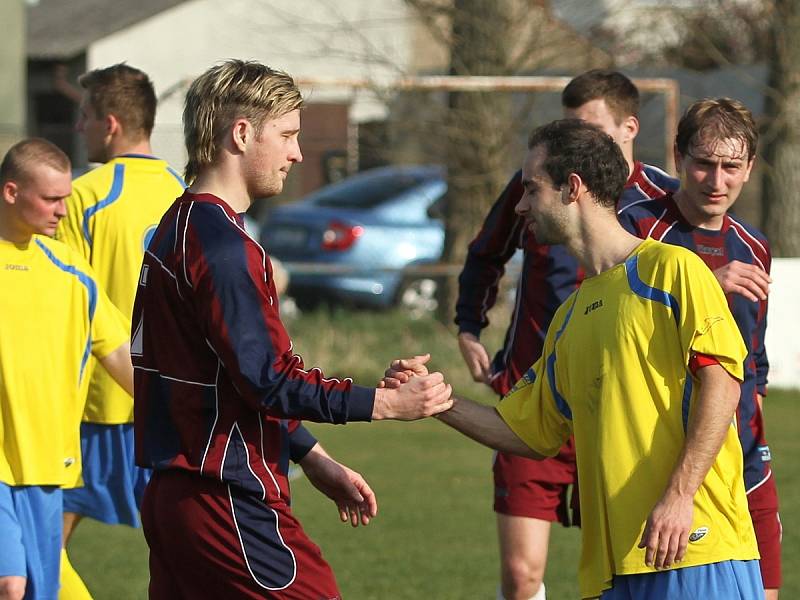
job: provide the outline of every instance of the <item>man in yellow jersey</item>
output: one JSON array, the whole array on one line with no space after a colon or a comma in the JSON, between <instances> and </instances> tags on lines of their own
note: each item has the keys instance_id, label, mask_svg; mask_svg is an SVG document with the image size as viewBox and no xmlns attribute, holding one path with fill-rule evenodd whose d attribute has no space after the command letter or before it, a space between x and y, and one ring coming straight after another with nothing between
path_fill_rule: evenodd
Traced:
<instances>
[{"instance_id":1,"label":"man in yellow jersey","mask_svg":"<svg viewBox=\"0 0 800 600\"><path fill-rule=\"evenodd\" d=\"M542 355L496 408L461 399L439 418L468 436L495 449L536 458L555 454L570 434L574 433L583 520L583 541L579 574L581 598L663 600L720 598L753 600L763 598L757 548L742 479L742 454L733 422L746 349L718 282L700 258L687 249L635 237L620 227L614 208L627 176L627 166L617 144L599 129L579 120L562 120L533 131L522 171L523 196L516 209L541 244L564 244L585 270L586 278L557 311L547 332ZM409 375L403 369L426 372L412 360L397 364L384 381L391 386Z\"/></svg>"},{"instance_id":2,"label":"man in yellow jersey","mask_svg":"<svg viewBox=\"0 0 800 600\"><path fill-rule=\"evenodd\" d=\"M0 598L56 598L59 586L59 566L62 531L62 489L79 483L81 466L79 423L85 400L88 360L92 354L125 390L132 390L132 373L125 320L106 296L89 264L78 253L51 238L65 211L65 200L71 190L69 158L46 139L28 139L11 147L0 165L0 290L0 313L3 325L0 329L0 547Z\"/></svg>"},{"instance_id":3,"label":"man in yellow jersey","mask_svg":"<svg viewBox=\"0 0 800 600\"><path fill-rule=\"evenodd\" d=\"M185 186L181 177L166 162L152 156L150 137L154 125L156 101L153 85L145 73L124 63L88 72L79 79L83 92L77 129L84 136L90 162L106 163L74 180L72 193L66 203L67 213L59 226L56 237L83 255L96 272L99 284L129 321L131 315L136 284L145 247L166 209L182 193ZM87 516L106 523L139 527L138 506L150 473L134 465L132 423L132 397L113 380L102 366L91 361L87 367L89 388L81 432L84 467L83 472L84 486L64 493L64 547L80 518ZM61 598L71 600L90 597L88 592L64 554Z\"/></svg>"}]
</instances>

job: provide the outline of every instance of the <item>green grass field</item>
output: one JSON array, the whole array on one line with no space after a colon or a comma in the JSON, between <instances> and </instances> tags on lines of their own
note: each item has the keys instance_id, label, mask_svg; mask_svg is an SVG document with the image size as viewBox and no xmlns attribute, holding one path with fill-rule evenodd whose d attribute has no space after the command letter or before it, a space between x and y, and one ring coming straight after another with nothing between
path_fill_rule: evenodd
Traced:
<instances>
[{"instance_id":1,"label":"green grass field","mask_svg":"<svg viewBox=\"0 0 800 600\"><path fill-rule=\"evenodd\" d=\"M293 483L293 502L297 514L332 565L345 598L357 600L446 599L494 599L498 569L490 468L492 453L433 420L414 423L355 424L346 426L311 425L314 433L335 457L365 474L379 498L379 515L368 527L355 529L340 523L334 506L301 478ZM491 403L493 394L471 382L461 361L452 331L429 320L408 322L396 313L329 313L320 311L288 323L297 349L309 365L319 365L330 375L353 375L358 383L374 384L392 357L425 351L433 353L433 368L443 370L460 394ZM86 520L78 529L69 548L72 560L96 598L119 600L147 597L147 549L140 531L124 527L110 527ZM790 458L800 453L796 416L800 392L772 391L766 402L767 426L781 498L781 513L784 526L784 599L800 598L800 574L794 570L800 563L800 534L794 524L800 519L800 467ZM580 540L578 531L565 529L554 526L546 581L549 599L577 598L576 567ZM503 333L495 327L486 334L487 344L496 348Z\"/></svg>"}]
</instances>

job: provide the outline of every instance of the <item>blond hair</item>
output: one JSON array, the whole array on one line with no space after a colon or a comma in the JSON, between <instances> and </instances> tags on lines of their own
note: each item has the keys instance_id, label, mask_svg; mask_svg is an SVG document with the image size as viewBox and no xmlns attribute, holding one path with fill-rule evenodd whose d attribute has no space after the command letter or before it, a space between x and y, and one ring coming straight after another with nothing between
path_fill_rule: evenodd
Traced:
<instances>
[{"instance_id":1,"label":"blond hair","mask_svg":"<svg viewBox=\"0 0 800 600\"><path fill-rule=\"evenodd\" d=\"M71 166L69 158L62 150L46 139L40 138L28 138L17 143L8 150L0 165L0 184L4 184L9 181L25 181L30 177L32 168L36 165L44 165L61 172L70 172Z\"/></svg>"},{"instance_id":2,"label":"blond hair","mask_svg":"<svg viewBox=\"0 0 800 600\"><path fill-rule=\"evenodd\" d=\"M277 118L302 107L303 101L300 91L290 75L254 61L229 60L209 69L192 83L187 93L183 116L184 134L188 157L185 174L188 184L196 178L200 170L214 162L234 121L240 117L250 121L259 136L265 121Z\"/></svg>"}]
</instances>

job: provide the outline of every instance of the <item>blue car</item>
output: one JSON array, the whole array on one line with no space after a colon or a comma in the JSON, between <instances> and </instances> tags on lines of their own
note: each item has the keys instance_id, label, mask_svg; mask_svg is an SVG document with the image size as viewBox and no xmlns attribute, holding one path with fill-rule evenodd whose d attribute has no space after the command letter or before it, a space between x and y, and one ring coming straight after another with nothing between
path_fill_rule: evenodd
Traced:
<instances>
[{"instance_id":1,"label":"blue car","mask_svg":"<svg viewBox=\"0 0 800 600\"><path fill-rule=\"evenodd\" d=\"M290 275L289 293L301 308L324 302L340 302L377 307L404 306L413 314L428 312L436 307L434 278L430 274L415 273L413 267L437 262L441 258L444 242L444 225L438 213L447 188L444 170L436 166L393 166L369 170L320 189L293 203L276 207L270 211L262 228L260 240L269 254L280 259Z\"/></svg>"}]
</instances>

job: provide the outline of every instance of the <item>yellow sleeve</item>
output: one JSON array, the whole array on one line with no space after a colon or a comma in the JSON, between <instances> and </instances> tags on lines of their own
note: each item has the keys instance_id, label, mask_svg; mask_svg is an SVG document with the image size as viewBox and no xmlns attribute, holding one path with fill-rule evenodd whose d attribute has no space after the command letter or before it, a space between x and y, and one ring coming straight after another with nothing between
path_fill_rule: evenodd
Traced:
<instances>
[{"instance_id":1,"label":"yellow sleeve","mask_svg":"<svg viewBox=\"0 0 800 600\"><path fill-rule=\"evenodd\" d=\"M501 401L497 408L501 417L517 436L539 455L552 456L556 454L572 433L572 421L559 409L555 394L559 387L557 383L558 376L557 371L550 372L548 364L556 351L555 333L563 322L566 312L565 308L570 302L569 298L557 312L548 330L542 355Z\"/></svg>"},{"instance_id":2,"label":"yellow sleeve","mask_svg":"<svg viewBox=\"0 0 800 600\"><path fill-rule=\"evenodd\" d=\"M85 259L89 261L91 249L83 233L84 221L84 213L90 200L87 196L87 191L80 184L80 179L73 183L72 194L66 199L66 216L60 220L55 236L56 239L62 242L77 252Z\"/></svg>"},{"instance_id":3,"label":"yellow sleeve","mask_svg":"<svg viewBox=\"0 0 800 600\"><path fill-rule=\"evenodd\" d=\"M96 304L94 316L91 325L92 353L96 358L101 359L107 356L117 349L124 343L130 339L130 326L129 321L111 301L101 287L97 283L92 273L96 289Z\"/></svg>"},{"instance_id":4,"label":"yellow sleeve","mask_svg":"<svg viewBox=\"0 0 800 600\"><path fill-rule=\"evenodd\" d=\"M743 364L747 354L747 350L738 327L731 313L725 296L717 280L706 264L699 257L689 253L678 275L679 289L679 304L683 310L680 316L680 333L682 346L689 349L690 353L700 353L714 357L735 379L743 380Z\"/></svg>"}]
</instances>

